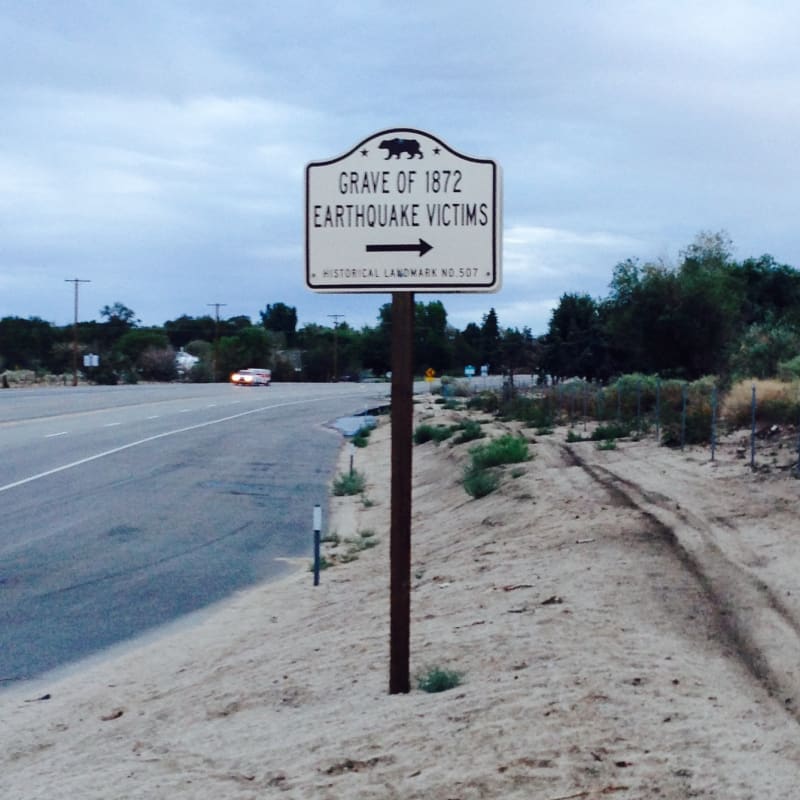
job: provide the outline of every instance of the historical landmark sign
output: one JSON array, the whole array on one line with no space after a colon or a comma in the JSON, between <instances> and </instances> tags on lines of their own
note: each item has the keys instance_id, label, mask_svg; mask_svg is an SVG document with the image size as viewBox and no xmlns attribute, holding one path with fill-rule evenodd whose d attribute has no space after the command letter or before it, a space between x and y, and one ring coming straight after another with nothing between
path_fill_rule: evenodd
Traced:
<instances>
[{"instance_id":1,"label":"historical landmark sign","mask_svg":"<svg viewBox=\"0 0 800 800\"><path fill-rule=\"evenodd\" d=\"M502 235L501 170L494 161L465 156L430 134L415 129L398 128L375 133L338 158L306 165L306 282L309 289L326 292L491 292L500 288Z\"/></svg>"}]
</instances>

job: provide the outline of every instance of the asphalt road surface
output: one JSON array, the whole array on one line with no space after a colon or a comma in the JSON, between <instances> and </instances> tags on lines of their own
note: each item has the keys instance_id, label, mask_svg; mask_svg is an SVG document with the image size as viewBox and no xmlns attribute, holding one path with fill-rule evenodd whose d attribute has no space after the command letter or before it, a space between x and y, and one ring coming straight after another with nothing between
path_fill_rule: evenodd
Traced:
<instances>
[{"instance_id":1,"label":"asphalt road surface","mask_svg":"<svg viewBox=\"0 0 800 800\"><path fill-rule=\"evenodd\" d=\"M322 384L275 384L267 388L174 384L157 386L83 387L0 391L0 688L42 674L204 607L249 584L277 576L285 567L279 558L311 554L313 505L327 506L327 487L342 438L328 423L387 401L388 385Z\"/></svg>"}]
</instances>

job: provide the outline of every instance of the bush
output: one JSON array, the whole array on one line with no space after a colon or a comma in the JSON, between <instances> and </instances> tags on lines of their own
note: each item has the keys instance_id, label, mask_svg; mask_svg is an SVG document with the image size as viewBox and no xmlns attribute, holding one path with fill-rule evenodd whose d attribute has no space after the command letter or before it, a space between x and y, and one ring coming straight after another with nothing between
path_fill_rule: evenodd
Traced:
<instances>
[{"instance_id":1,"label":"bush","mask_svg":"<svg viewBox=\"0 0 800 800\"><path fill-rule=\"evenodd\" d=\"M467 402L467 408L480 410L490 413L498 412L500 405L498 394L491 392L483 392L471 398Z\"/></svg>"},{"instance_id":2,"label":"bush","mask_svg":"<svg viewBox=\"0 0 800 800\"><path fill-rule=\"evenodd\" d=\"M553 422L552 403L544 398L533 398L516 396L503 406L502 411L504 418L518 420L527 423L529 427L550 427Z\"/></svg>"},{"instance_id":3,"label":"bush","mask_svg":"<svg viewBox=\"0 0 800 800\"><path fill-rule=\"evenodd\" d=\"M461 685L463 676L462 673L437 667L431 667L424 673L418 677L417 685L420 690L430 693L436 693L446 691Z\"/></svg>"},{"instance_id":4,"label":"bush","mask_svg":"<svg viewBox=\"0 0 800 800\"><path fill-rule=\"evenodd\" d=\"M499 476L496 472L483 469L478 469L473 466L465 468L462 484L467 493L473 498L478 499L487 495L496 490L499 485Z\"/></svg>"},{"instance_id":5,"label":"bush","mask_svg":"<svg viewBox=\"0 0 800 800\"><path fill-rule=\"evenodd\" d=\"M468 420L461 423L458 427L459 434L454 440L453 445L461 444L479 439L484 437L484 433L479 423L473 420Z\"/></svg>"},{"instance_id":6,"label":"bush","mask_svg":"<svg viewBox=\"0 0 800 800\"><path fill-rule=\"evenodd\" d=\"M799 355L785 362L780 362L778 366L778 376L781 381L788 382L800 379L800 355Z\"/></svg>"},{"instance_id":7,"label":"bush","mask_svg":"<svg viewBox=\"0 0 800 800\"><path fill-rule=\"evenodd\" d=\"M627 438L630 434L630 430L625 426L619 424L612 423L605 425L599 425L592 433L590 438L594 441L612 441L621 438Z\"/></svg>"},{"instance_id":8,"label":"bush","mask_svg":"<svg viewBox=\"0 0 800 800\"><path fill-rule=\"evenodd\" d=\"M722 415L727 425L732 428L743 427L749 428L752 420L752 387L756 387L756 409L757 421L762 424L775 424L796 423L800 414L800 405L797 385L773 380L747 380L733 385L725 397L722 407Z\"/></svg>"},{"instance_id":9,"label":"bush","mask_svg":"<svg viewBox=\"0 0 800 800\"><path fill-rule=\"evenodd\" d=\"M472 465L477 469L484 469L505 464L517 463L529 460L528 442L524 438L507 434L485 445L479 445L471 449Z\"/></svg>"},{"instance_id":10,"label":"bush","mask_svg":"<svg viewBox=\"0 0 800 800\"><path fill-rule=\"evenodd\" d=\"M346 496L359 494L364 491L366 483L365 475L354 469L352 472L342 473L334 480L332 491L335 496Z\"/></svg>"},{"instance_id":11,"label":"bush","mask_svg":"<svg viewBox=\"0 0 800 800\"><path fill-rule=\"evenodd\" d=\"M422 444L429 441L434 441L438 444L451 436L453 432L452 428L440 425L435 426L427 424L422 424L415 429L414 434L414 440L415 444Z\"/></svg>"},{"instance_id":12,"label":"bush","mask_svg":"<svg viewBox=\"0 0 800 800\"><path fill-rule=\"evenodd\" d=\"M362 426L353 436L351 440L354 446L361 448L367 447L368 439L370 435L372 428L371 426Z\"/></svg>"},{"instance_id":13,"label":"bush","mask_svg":"<svg viewBox=\"0 0 800 800\"><path fill-rule=\"evenodd\" d=\"M611 438L600 441L598 441L596 445L596 449L600 451L605 451L616 450L616 439Z\"/></svg>"}]
</instances>

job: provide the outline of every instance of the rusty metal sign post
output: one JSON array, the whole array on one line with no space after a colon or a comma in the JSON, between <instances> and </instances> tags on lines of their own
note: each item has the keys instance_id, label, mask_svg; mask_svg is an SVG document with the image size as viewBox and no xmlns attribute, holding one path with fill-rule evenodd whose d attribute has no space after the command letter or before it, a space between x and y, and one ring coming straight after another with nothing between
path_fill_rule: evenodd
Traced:
<instances>
[{"instance_id":1,"label":"rusty metal sign post","mask_svg":"<svg viewBox=\"0 0 800 800\"><path fill-rule=\"evenodd\" d=\"M373 134L339 157L306 165L305 238L307 287L313 291L335 293L392 292L392 381L390 595L390 664L389 691L393 694L410 692L410 614L414 292L492 292L500 289L502 237L501 171L495 161L464 156L431 134L413 128L394 128Z\"/></svg>"}]
</instances>

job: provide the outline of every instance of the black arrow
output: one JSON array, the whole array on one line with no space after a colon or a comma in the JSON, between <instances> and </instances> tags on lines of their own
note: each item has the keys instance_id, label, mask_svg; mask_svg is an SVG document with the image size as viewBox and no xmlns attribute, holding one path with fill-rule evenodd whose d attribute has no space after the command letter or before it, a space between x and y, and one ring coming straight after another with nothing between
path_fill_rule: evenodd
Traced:
<instances>
[{"instance_id":1,"label":"black arrow","mask_svg":"<svg viewBox=\"0 0 800 800\"><path fill-rule=\"evenodd\" d=\"M433 248L426 242L420 238L418 244L386 244L366 245L366 252L418 252L420 257L424 255Z\"/></svg>"}]
</instances>

